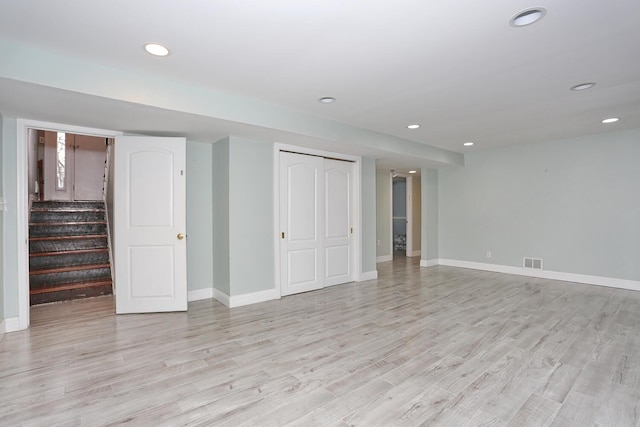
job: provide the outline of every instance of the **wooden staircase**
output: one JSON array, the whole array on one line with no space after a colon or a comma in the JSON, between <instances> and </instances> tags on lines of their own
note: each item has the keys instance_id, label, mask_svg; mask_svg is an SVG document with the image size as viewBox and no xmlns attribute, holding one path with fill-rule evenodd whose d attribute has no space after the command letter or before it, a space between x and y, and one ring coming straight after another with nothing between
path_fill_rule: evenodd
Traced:
<instances>
[{"instance_id":1,"label":"wooden staircase","mask_svg":"<svg viewBox=\"0 0 640 427\"><path fill-rule=\"evenodd\" d=\"M31 305L102 295L112 294L112 283L104 203L99 201L66 202L48 201L33 202L29 227L29 241L30 297Z\"/></svg>"}]
</instances>

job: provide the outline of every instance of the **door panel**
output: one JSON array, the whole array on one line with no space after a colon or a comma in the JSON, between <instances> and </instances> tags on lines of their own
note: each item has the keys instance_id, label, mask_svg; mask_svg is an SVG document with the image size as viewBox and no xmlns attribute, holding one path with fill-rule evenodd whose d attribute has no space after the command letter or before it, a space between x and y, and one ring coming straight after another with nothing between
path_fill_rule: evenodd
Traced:
<instances>
[{"instance_id":1,"label":"door panel","mask_svg":"<svg viewBox=\"0 0 640 427\"><path fill-rule=\"evenodd\" d=\"M325 216L325 230L324 243L326 264L325 269L324 285L329 286L353 281L353 239L352 229L354 209L352 205L353 199L352 193L353 163L344 161L324 159L325 193L325 205L326 209Z\"/></svg>"},{"instance_id":2,"label":"door panel","mask_svg":"<svg viewBox=\"0 0 640 427\"><path fill-rule=\"evenodd\" d=\"M184 235L186 229L185 204L185 138L122 137L117 137L114 147L115 184L114 189L114 242L116 305L116 313L132 313L174 311L183 311L187 309L186 263L186 241L178 236Z\"/></svg>"},{"instance_id":3,"label":"door panel","mask_svg":"<svg viewBox=\"0 0 640 427\"><path fill-rule=\"evenodd\" d=\"M321 158L282 152L280 156L280 228L282 233L280 242L281 278L281 294L286 295L318 289L322 287L323 279L319 269L324 265L324 254L322 246L323 224L322 220L324 199L320 196L324 193L324 182L322 178L323 163Z\"/></svg>"}]
</instances>

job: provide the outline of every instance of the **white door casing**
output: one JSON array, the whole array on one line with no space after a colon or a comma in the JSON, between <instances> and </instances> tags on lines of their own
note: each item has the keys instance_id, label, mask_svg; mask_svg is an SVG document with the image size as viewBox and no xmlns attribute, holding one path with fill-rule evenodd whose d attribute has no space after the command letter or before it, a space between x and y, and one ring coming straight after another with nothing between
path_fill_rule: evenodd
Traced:
<instances>
[{"instance_id":1,"label":"white door casing","mask_svg":"<svg viewBox=\"0 0 640 427\"><path fill-rule=\"evenodd\" d=\"M324 264L324 253L322 245L324 201L323 158L283 152L280 155L280 251L281 295L286 295L320 289L323 285L323 274L321 269Z\"/></svg>"},{"instance_id":2,"label":"white door casing","mask_svg":"<svg viewBox=\"0 0 640 427\"><path fill-rule=\"evenodd\" d=\"M185 149L186 142L184 138L127 137L116 137L114 148L115 181L114 186L114 245L116 300L116 313L166 312L187 310L186 258L185 171L186 160Z\"/></svg>"},{"instance_id":3,"label":"white door casing","mask_svg":"<svg viewBox=\"0 0 640 427\"><path fill-rule=\"evenodd\" d=\"M354 262L353 257L353 230L355 210L353 204L353 175L354 163L350 162L331 159L324 159L325 193L325 232L324 236L325 266L324 287L353 281Z\"/></svg>"}]
</instances>

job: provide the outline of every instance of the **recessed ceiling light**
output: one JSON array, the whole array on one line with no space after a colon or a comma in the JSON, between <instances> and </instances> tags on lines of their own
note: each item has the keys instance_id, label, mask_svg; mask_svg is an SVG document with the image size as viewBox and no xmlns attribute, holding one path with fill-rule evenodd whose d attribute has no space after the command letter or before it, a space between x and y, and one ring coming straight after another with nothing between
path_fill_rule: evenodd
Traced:
<instances>
[{"instance_id":1,"label":"recessed ceiling light","mask_svg":"<svg viewBox=\"0 0 640 427\"><path fill-rule=\"evenodd\" d=\"M418 171L414 170L410 170L409 172L410 174L414 174Z\"/></svg>"},{"instance_id":2,"label":"recessed ceiling light","mask_svg":"<svg viewBox=\"0 0 640 427\"><path fill-rule=\"evenodd\" d=\"M337 100L333 97L323 97L318 100L321 103L328 104L333 103Z\"/></svg>"},{"instance_id":3,"label":"recessed ceiling light","mask_svg":"<svg viewBox=\"0 0 640 427\"><path fill-rule=\"evenodd\" d=\"M542 19L546 14L546 9L539 7L532 8L526 9L520 12L512 17L509 22L511 26L516 27L521 27L525 26L530 25Z\"/></svg>"},{"instance_id":4,"label":"recessed ceiling light","mask_svg":"<svg viewBox=\"0 0 640 427\"><path fill-rule=\"evenodd\" d=\"M166 47L159 44L153 43L149 43L144 46L144 47L147 52L152 55L163 57L161 56L166 56L169 54L169 50Z\"/></svg>"},{"instance_id":5,"label":"recessed ceiling light","mask_svg":"<svg viewBox=\"0 0 640 427\"><path fill-rule=\"evenodd\" d=\"M602 120L602 123L605 124L613 123L618 121L619 119L620 118L612 117L614 118L609 118Z\"/></svg>"},{"instance_id":6,"label":"recessed ceiling light","mask_svg":"<svg viewBox=\"0 0 640 427\"><path fill-rule=\"evenodd\" d=\"M465 146L472 146L475 144L472 142L466 142L462 144Z\"/></svg>"},{"instance_id":7,"label":"recessed ceiling light","mask_svg":"<svg viewBox=\"0 0 640 427\"><path fill-rule=\"evenodd\" d=\"M594 82L587 82L589 83L584 83L576 85L570 88L570 90L575 91L579 91L589 89L595 86L597 84Z\"/></svg>"},{"instance_id":8,"label":"recessed ceiling light","mask_svg":"<svg viewBox=\"0 0 640 427\"><path fill-rule=\"evenodd\" d=\"M412 124L407 126L408 129L412 129L412 130L420 128L420 125L418 124Z\"/></svg>"}]
</instances>

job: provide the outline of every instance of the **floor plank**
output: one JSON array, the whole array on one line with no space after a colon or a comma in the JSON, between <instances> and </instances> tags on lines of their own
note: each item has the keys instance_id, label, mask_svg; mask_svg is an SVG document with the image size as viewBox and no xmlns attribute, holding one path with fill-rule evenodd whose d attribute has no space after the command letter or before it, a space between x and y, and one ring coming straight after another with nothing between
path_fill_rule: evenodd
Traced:
<instances>
[{"instance_id":1,"label":"floor plank","mask_svg":"<svg viewBox=\"0 0 640 427\"><path fill-rule=\"evenodd\" d=\"M420 268L417 259L402 258L378 264L378 280L347 284L230 310L212 299L189 304L189 312L115 316L113 296L32 307L31 315L31 329L3 335L0 345L0 425L158 425L171 426L242 425L305 426L396 425L591 426L640 425L640 293L578 284L448 267Z\"/></svg>"}]
</instances>

